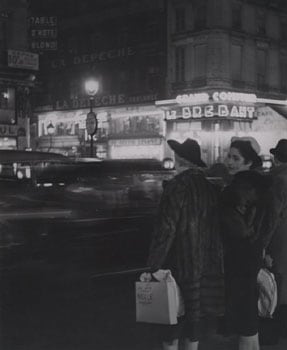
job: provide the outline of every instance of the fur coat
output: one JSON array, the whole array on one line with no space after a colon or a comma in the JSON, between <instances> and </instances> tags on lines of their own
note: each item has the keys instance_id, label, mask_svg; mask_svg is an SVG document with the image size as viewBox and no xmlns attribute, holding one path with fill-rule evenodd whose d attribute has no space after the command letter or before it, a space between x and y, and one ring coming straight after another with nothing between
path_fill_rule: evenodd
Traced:
<instances>
[{"instance_id":1,"label":"fur coat","mask_svg":"<svg viewBox=\"0 0 287 350\"><path fill-rule=\"evenodd\" d=\"M274 270L279 276L279 304L283 304L287 305L287 164L283 164L275 168L271 173L271 186L266 195L267 199L266 201L267 206L263 223L261 229L261 233L264 245L273 259L274 265Z\"/></svg>"},{"instance_id":2,"label":"fur coat","mask_svg":"<svg viewBox=\"0 0 287 350\"><path fill-rule=\"evenodd\" d=\"M224 300L223 269L223 251L219 225L218 199L219 195L219 189L207 180L201 170L189 169L176 176L166 184L159 206L156 228L152 240L148 261L148 265L153 271L162 268L170 268L176 280L182 289L184 301L188 310L192 310L191 317L198 319L201 315L211 312L219 313L223 306Z\"/></svg>"}]
</instances>

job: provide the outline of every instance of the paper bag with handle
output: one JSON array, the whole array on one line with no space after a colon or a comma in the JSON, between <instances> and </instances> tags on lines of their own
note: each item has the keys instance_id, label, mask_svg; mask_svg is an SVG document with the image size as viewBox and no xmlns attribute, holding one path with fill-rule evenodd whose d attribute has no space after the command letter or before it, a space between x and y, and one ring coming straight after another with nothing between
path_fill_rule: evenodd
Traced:
<instances>
[{"instance_id":1,"label":"paper bag with handle","mask_svg":"<svg viewBox=\"0 0 287 350\"><path fill-rule=\"evenodd\" d=\"M166 270L166 278L161 279L158 281L140 281L135 283L136 299L136 321L141 322L163 324L171 324L169 325L177 324L177 318L179 316L179 308L181 315L183 312L182 305L179 305L179 300L181 300L181 296L179 294L179 290L169 270ZM164 269L159 271L165 271Z\"/></svg>"}]
</instances>

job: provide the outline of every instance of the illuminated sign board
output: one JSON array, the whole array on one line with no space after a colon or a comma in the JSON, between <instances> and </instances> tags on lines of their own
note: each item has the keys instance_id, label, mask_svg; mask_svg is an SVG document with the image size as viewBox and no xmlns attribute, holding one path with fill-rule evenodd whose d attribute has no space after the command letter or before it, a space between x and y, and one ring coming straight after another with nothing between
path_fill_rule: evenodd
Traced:
<instances>
[{"instance_id":1,"label":"illuminated sign board","mask_svg":"<svg viewBox=\"0 0 287 350\"><path fill-rule=\"evenodd\" d=\"M156 105L160 106L163 105L179 104L181 105L206 104L211 102L215 102L219 103L222 102L230 103L234 102L251 103L255 103L259 100L255 94L249 93L245 93L225 91L215 91L211 93L203 92L178 95L175 99L167 100L156 101Z\"/></svg>"},{"instance_id":2,"label":"illuminated sign board","mask_svg":"<svg viewBox=\"0 0 287 350\"><path fill-rule=\"evenodd\" d=\"M231 118L250 119L254 119L255 108L252 106L241 105L227 104L209 104L207 105L202 105L188 106L167 111L166 114L166 120L173 120L181 118L184 119L208 118L217 117L221 117L225 118L227 117Z\"/></svg>"},{"instance_id":3,"label":"illuminated sign board","mask_svg":"<svg viewBox=\"0 0 287 350\"><path fill-rule=\"evenodd\" d=\"M35 53L23 51L9 49L8 51L7 49L8 61L8 67L26 69L34 70L38 70L39 68L39 55Z\"/></svg>"},{"instance_id":4,"label":"illuminated sign board","mask_svg":"<svg viewBox=\"0 0 287 350\"><path fill-rule=\"evenodd\" d=\"M221 101L226 102L233 102L238 101L236 102L255 103L257 100L257 96L254 94L241 93L235 92L215 91L212 95L212 97L213 101L217 102Z\"/></svg>"},{"instance_id":5,"label":"illuminated sign board","mask_svg":"<svg viewBox=\"0 0 287 350\"><path fill-rule=\"evenodd\" d=\"M160 138L140 138L136 139L127 139L109 140L109 154L112 159L131 159L136 158L140 159L142 158L149 159L162 159L163 154L162 139Z\"/></svg>"},{"instance_id":6,"label":"illuminated sign board","mask_svg":"<svg viewBox=\"0 0 287 350\"><path fill-rule=\"evenodd\" d=\"M58 34L57 25L57 16L33 16L28 18L29 30L30 44L30 48L35 51L40 50L38 51L49 50L57 50L57 38Z\"/></svg>"},{"instance_id":7,"label":"illuminated sign board","mask_svg":"<svg viewBox=\"0 0 287 350\"><path fill-rule=\"evenodd\" d=\"M251 94L234 92L218 91L216 91L211 94L205 93L200 93L188 94L178 95L175 99L177 103L182 104L186 104L197 103L195 104L203 103L207 102L211 100L215 102L237 102L254 103L258 100L255 94Z\"/></svg>"}]
</instances>

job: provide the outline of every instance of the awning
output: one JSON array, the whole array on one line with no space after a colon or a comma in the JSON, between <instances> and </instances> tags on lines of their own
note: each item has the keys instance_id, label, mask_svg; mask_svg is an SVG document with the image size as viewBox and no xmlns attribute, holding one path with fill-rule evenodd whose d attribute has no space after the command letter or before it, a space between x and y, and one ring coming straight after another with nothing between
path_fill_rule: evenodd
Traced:
<instances>
[{"instance_id":1,"label":"awning","mask_svg":"<svg viewBox=\"0 0 287 350\"><path fill-rule=\"evenodd\" d=\"M267 104L267 105L282 116L286 118L287 120L287 106L285 105L279 105L271 104Z\"/></svg>"}]
</instances>

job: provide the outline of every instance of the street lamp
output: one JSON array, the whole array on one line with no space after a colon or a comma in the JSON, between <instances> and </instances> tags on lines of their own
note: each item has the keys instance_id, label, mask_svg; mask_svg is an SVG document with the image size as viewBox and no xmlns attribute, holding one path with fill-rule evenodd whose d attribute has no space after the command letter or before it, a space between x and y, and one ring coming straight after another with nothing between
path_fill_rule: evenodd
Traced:
<instances>
[{"instance_id":1,"label":"street lamp","mask_svg":"<svg viewBox=\"0 0 287 350\"><path fill-rule=\"evenodd\" d=\"M54 133L55 128L51 121L50 122L47 126L47 132L50 138L50 146L49 144L48 153L51 150L52 146L52 137Z\"/></svg>"},{"instance_id":2,"label":"street lamp","mask_svg":"<svg viewBox=\"0 0 287 350\"><path fill-rule=\"evenodd\" d=\"M93 157L93 135L96 134L98 127L98 123L97 116L93 111L94 98L99 88L99 84L98 80L90 79L85 82L85 88L86 92L89 96L90 100L90 110L88 114L87 113L86 126L87 131L90 136L90 156Z\"/></svg>"}]
</instances>

